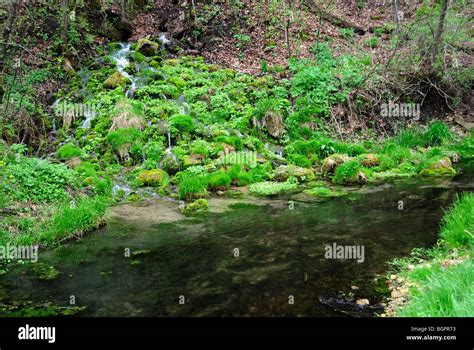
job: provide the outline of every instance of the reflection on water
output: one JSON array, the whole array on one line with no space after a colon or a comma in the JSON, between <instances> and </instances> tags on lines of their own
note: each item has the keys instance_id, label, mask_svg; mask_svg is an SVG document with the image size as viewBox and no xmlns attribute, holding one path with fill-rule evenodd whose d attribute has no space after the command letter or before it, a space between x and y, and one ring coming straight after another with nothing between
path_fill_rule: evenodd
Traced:
<instances>
[{"instance_id":1,"label":"reflection on water","mask_svg":"<svg viewBox=\"0 0 474 350\"><path fill-rule=\"evenodd\" d=\"M396 185L382 186L321 203L296 202L292 211L285 205L263 205L233 204L231 210L160 224L147 222L143 217L137 221L131 220L133 212L113 221L105 228L77 242L43 253L40 257L42 263L55 266L60 273L56 279L40 280L29 266L15 266L0 279L5 295L4 303L22 300L32 300L34 304L49 302L59 305L68 305L71 295L75 297L77 306L88 306L81 315L98 316L329 316L346 315L337 307L337 300L342 306L347 299L368 298L371 305L363 311L370 314L378 310L370 308L381 301L381 295L375 291L374 277L385 272L387 260L406 255L415 247L429 247L435 243L443 210L451 204L455 193L464 190L473 190L473 185L464 178L450 186L419 185L403 182ZM324 258L325 246L334 243L341 245L363 245L365 249L365 261L359 264L354 260L329 260ZM161 204L147 208L148 217L163 215ZM403 201L403 210L399 210L399 200ZM335 303L321 303L325 300L335 300Z\"/></svg>"}]
</instances>

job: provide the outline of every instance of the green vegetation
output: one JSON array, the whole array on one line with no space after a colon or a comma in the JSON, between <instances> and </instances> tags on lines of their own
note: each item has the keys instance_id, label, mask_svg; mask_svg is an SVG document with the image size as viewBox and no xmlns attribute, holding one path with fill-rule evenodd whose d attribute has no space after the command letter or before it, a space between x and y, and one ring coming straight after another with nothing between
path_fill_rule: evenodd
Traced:
<instances>
[{"instance_id":1,"label":"green vegetation","mask_svg":"<svg viewBox=\"0 0 474 350\"><path fill-rule=\"evenodd\" d=\"M474 264L472 258L474 243L474 193L464 193L463 197L458 197L453 206L444 216L438 247L427 251L415 250L410 258L400 259L392 261L392 269L407 281L407 285L411 286L408 291L408 303L396 311L398 316L418 317L422 316L439 317L470 317L474 308Z\"/></svg>"},{"instance_id":2,"label":"green vegetation","mask_svg":"<svg viewBox=\"0 0 474 350\"><path fill-rule=\"evenodd\" d=\"M291 193L297 190L298 186L296 178L291 178L284 182L261 182L250 185L249 189L250 193L254 194L258 196L272 196L284 193Z\"/></svg>"}]
</instances>

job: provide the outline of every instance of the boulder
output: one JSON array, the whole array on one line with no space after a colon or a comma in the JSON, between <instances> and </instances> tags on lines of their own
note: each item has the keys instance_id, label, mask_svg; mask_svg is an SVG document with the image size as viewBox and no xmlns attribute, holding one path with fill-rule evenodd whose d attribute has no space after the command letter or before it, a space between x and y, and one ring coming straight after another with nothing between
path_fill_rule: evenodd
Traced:
<instances>
[{"instance_id":1,"label":"boulder","mask_svg":"<svg viewBox=\"0 0 474 350\"><path fill-rule=\"evenodd\" d=\"M314 179L315 175L312 169L304 168L293 165L280 165L275 171L274 180L281 182L285 181L291 177L296 177L300 181L310 181Z\"/></svg>"},{"instance_id":2,"label":"boulder","mask_svg":"<svg viewBox=\"0 0 474 350\"><path fill-rule=\"evenodd\" d=\"M142 38L137 41L135 52L136 51L147 57L154 56L157 54L160 48L160 44L158 43L145 38Z\"/></svg>"},{"instance_id":3,"label":"boulder","mask_svg":"<svg viewBox=\"0 0 474 350\"><path fill-rule=\"evenodd\" d=\"M321 170L324 175L335 173L334 172L337 166L346 162L350 159L347 155L343 154L332 154L324 159L322 163L322 167Z\"/></svg>"},{"instance_id":4,"label":"boulder","mask_svg":"<svg viewBox=\"0 0 474 350\"><path fill-rule=\"evenodd\" d=\"M140 186L145 186L158 187L162 185L167 183L169 178L167 173L164 171L160 169L154 169L150 170L145 170L139 173L137 177L137 181Z\"/></svg>"},{"instance_id":5,"label":"boulder","mask_svg":"<svg viewBox=\"0 0 474 350\"><path fill-rule=\"evenodd\" d=\"M420 171L420 175L425 176L435 177L450 176L450 177L456 175L456 171L452 166L451 160L447 157L444 157L439 159L428 164L425 168Z\"/></svg>"},{"instance_id":6,"label":"boulder","mask_svg":"<svg viewBox=\"0 0 474 350\"><path fill-rule=\"evenodd\" d=\"M367 154L364 154L361 158L360 162L362 166L367 167L372 167L379 166L380 164L380 160L376 154L372 154L371 153Z\"/></svg>"},{"instance_id":7,"label":"boulder","mask_svg":"<svg viewBox=\"0 0 474 350\"><path fill-rule=\"evenodd\" d=\"M125 77L120 73L118 72L114 72L104 83L104 87L112 89L114 89L120 86L125 86L129 81L129 79Z\"/></svg>"}]
</instances>

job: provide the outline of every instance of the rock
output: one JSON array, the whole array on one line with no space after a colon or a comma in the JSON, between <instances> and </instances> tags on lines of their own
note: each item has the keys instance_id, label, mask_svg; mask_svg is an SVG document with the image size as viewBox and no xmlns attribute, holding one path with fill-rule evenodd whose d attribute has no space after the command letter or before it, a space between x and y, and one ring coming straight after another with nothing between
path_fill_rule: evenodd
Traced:
<instances>
[{"instance_id":1,"label":"rock","mask_svg":"<svg viewBox=\"0 0 474 350\"><path fill-rule=\"evenodd\" d=\"M312 181L315 177L313 170L311 169L304 168L293 165L280 165L275 171L274 179L277 181L282 182L293 176L297 178L300 181Z\"/></svg>"},{"instance_id":2,"label":"rock","mask_svg":"<svg viewBox=\"0 0 474 350\"><path fill-rule=\"evenodd\" d=\"M322 163L322 167L321 170L323 174L329 174L333 173L337 166L346 162L350 159L347 155L341 154L332 154L324 159Z\"/></svg>"},{"instance_id":3,"label":"rock","mask_svg":"<svg viewBox=\"0 0 474 350\"><path fill-rule=\"evenodd\" d=\"M356 304L360 306L366 306L370 304L369 300L367 299L358 299L357 301L356 299Z\"/></svg>"},{"instance_id":4,"label":"rock","mask_svg":"<svg viewBox=\"0 0 474 350\"><path fill-rule=\"evenodd\" d=\"M373 154L364 154L361 159L360 162L364 167L372 167L380 165L380 160L377 155Z\"/></svg>"},{"instance_id":5,"label":"rock","mask_svg":"<svg viewBox=\"0 0 474 350\"><path fill-rule=\"evenodd\" d=\"M391 279L392 281L397 279L398 278L397 275L392 274L390 277L390 281Z\"/></svg>"},{"instance_id":6,"label":"rock","mask_svg":"<svg viewBox=\"0 0 474 350\"><path fill-rule=\"evenodd\" d=\"M133 52L131 56L131 58L134 62L139 63L141 63L145 61L146 59L146 57L142 54L138 52Z\"/></svg>"},{"instance_id":7,"label":"rock","mask_svg":"<svg viewBox=\"0 0 474 350\"><path fill-rule=\"evenodd\" d=\"M136 51L146 56L155 56L158 52L160 48L160 44L158 43L145 38L142 38L137 41L135 52Z\"/></svg>"},{"instance_id":8,"label":"rock","mask_svg":"<svg viewBox=\"0 0 474 350\"><path fill-rule=\"evenodd\" d=\"M104 83L104 87L112 89L114 89L120 86L125 86L130 80L122 75L122 74L118 72L114 72Z\"/></svg>"},{"instance_id":9,"label":"rock","mask_svg":"<svg viewBox=\"0 0 474 350\"><path fill-rule=\"evenodd\" d=\"M351 286L351 290L359 290L359 287L357 286Z\"/></svg>"},{"instance_id":10,"label":"rock","mask_svg":"<svg viewBox=\"0 0 474 350\"><path fill-rule=\"evenodd\" d=\"M219 196L224 196L225 194L225 192L224 191L220 191L220 190L215 193Z\"/></svg>"},{"instance_id":11,"label":"rock","mask_svg":"<svg viewBox=\"0 0 474 350\"><path fill-rule=\"evenodd\" d=\"M268 132L272 137L276 138L280 138L284 128L283 120L282 116L274 112L267 112L265 116L265 126Z\"/></svg>"},{"instance_id":12,"label":"rock","mask_svg":"<svg viewBox=\"0 0 474 350\"><path fill-rule=\"evenodd\" d=\"M185 214L193 214L198 212L207 211L209 206L208 203L209 202L205 199L201 198L202 199L198 199L191 203L186 206L182 211Z\"/></svg>"},{"instance_id":13,"label":"rock","mask_svg":"<svg viewBox=\"0 0 474 350\"><path fill-rule=\"evenodd\" d=\"M188 167L188 166L199 165L204 161L204 156L199 154L194 154L192 155L186 155L182 158L184 167L185 166Z\"/></svg>"},{"instance_id":14,"label":"rock","mask_svg":"<svg viewBox=\"0 0 474 350\"><path fill-rule=\"evenodd\" d=\"M402 297L403 294L398 290L393 290L391 293L391 297L394 298L398 298Z\"/></svg>"},{"instance_id":15,"label":"rock","mask_svg":"<svg viewBox=\"0 0 474 350\"><path fill-rule=\"evenodd\" d=\"M437 177L447 176L451 177L456 175L456 171L452 167L452 163L448 157L443 157L436 161L429 163L425 168L421 170L420 175L424 176Z\"/></svg>"},{"instance_id":16,"label":"rock","mask_svg":"<svg viewBox=\"0 0 474 350\"><path fill-rule=\"evenodd\" d=\"M167 183L169 179L168 174L164 171L160 169L155 169L151 170L145 170L139 173L138 178L137 176L137 181L140 186L147 186L158 187Z\"/></svg>"}]
</instances>

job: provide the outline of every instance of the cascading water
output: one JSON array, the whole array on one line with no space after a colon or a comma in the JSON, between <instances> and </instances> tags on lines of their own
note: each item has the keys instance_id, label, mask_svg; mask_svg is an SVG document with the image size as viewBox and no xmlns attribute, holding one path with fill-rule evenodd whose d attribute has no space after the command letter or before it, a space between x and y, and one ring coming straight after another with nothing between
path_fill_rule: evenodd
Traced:
<instances>
[{"instance_id":1,"label":"cascading water","mask_svg":"<svg viewBox=\"0 0 474 350\"><path fill-rule=\"evenodd\" d=\"M122 48L112 56L115 62L117 67L117 71L125 77L130 80L131 84L130 89L126 91L126 98L133 98L134 93L136 89L136 78L129 74L125 69L129 64L130 62L127 56L130 51L130 42L125 44L120 44Z\"/></svg>"}]
</instances>

